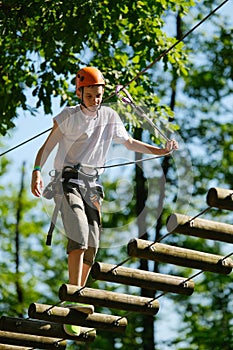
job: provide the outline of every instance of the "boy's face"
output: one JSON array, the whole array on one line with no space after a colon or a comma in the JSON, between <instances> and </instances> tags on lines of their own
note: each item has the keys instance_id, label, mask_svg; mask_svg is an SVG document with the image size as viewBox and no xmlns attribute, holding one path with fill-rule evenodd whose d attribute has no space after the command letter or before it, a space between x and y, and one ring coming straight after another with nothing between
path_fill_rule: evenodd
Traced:
<instances>
[{"instance_id":1,"label":"boy's face","mask_svg":"<svg viewBox=\"0 0 233 350\"><path fill-rule=\"evenodd\" d=\"M77 95L79 98L83 98L83 102L86 107L90 110L94 112L95 112L102 101L103 96L104 92L104 87L99 85L95 85L97 86L93 86L85 87L83 89L83 95L79 90L79 94L77 91Z\"/></svg>"}]
</instances>

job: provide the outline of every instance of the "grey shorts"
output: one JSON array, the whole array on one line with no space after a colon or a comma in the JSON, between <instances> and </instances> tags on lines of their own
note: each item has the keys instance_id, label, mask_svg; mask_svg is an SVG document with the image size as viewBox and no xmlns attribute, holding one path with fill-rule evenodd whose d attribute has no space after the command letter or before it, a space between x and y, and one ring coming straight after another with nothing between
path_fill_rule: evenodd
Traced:
<instances>
[{"instance_id":1,"label":"grey shorts","mask_svg":"<svg viewBox=\"0 0 233 350\"><path fill-rule=\"evenodd\" d=\"M85 188L81 188L77 184L73 184L69 182L65 182L63 185L64 194L60 208L63 224L68 240L67 249L67 253L77 249L85 249L84 260L87 264L91 265L93 262L99 246L100 232L100 214L90 200ZM99 202L100 204L101 199L98 193L93 189L97 196Z\"/></svg>"}]
</instances>

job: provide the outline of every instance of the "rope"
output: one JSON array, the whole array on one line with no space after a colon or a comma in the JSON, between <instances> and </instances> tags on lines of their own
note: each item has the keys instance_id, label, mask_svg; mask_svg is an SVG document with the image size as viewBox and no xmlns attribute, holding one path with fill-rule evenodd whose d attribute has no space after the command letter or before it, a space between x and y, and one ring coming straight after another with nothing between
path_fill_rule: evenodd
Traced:
<instances>
[{"instance_id":1,"label":"rope","mask_svg":"<svg viewBox=\"0 0 233 350\"><path fill-rule=\"evenodd\" d=\"M96 167L89 165L85 164L81 164L80 166L85 168L94 169L104 169L111 168L115 167L122 166L130 165L140 163L142 162L151 160L160 158L171 155L172 152L169 152L163 155L157 155L152 157L148 157L146 158L133 161L126 162L113 164L114 165L108 165Z\"/></svg>"},{"instance_id":2,"label":"rope","mask_svg":"<svg viewBox=\"0 0 233 350\"><path fill-rule=\"evenodd\" d=\"M230 253L223 258L222 261L223 261L232 255L233 255L233 252Z\"/></svg>"},{"instance_id":3,"label":"rope","mask_svg":"<svg viewBox=\"0 0 233 350\"><path fill-rule=\"evenodd\" d=\"M195 216L189 219L187 222L188 223L192 222L193 220L200 216L208 211L213 207L209 206L208 207Z\"/></svg>"},{"instance_id":4,"label":"rope","mask_svg":"<svg viewBox=\"0 0 233 350\"><path fill-rule=\"evenodd\" d=\"M2 156L8 153L21 146L35 139L51 130L53 128L50 128L38 134L23 142L4 152L0 154L0 156Z\"/></svg>"},{"instance_id":5,"label":"rope","mask_svg":"<svg viewBox=\"0 0 233 350\"><path fill-rule=\"evenodd\" d=\"M112 269L108 271L111 272L112 272L119 267L123 265L130 260L131 260L131 257L130 257L126 259L112 268Z\"/></svg>"}]
</instances>

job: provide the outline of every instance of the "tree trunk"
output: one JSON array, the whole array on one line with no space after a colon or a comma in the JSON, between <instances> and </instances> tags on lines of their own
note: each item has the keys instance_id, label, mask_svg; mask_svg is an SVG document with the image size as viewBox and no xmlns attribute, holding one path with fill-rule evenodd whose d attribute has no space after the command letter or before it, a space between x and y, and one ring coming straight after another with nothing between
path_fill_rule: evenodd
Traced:
<instances>
[{"instance_id":1,"label":"tree trunk","mask_svg":"<svg viewBox=\"0 0 233 350\"><path fill-rule=\"evenodd\" d=\"M136 183L135 187L136 193L136 210L138 230L138 234L141 239L148 240L148 234L146 230L146 216L147 214L145 208L147 196L148 188L147 190L146 180L143 169L143 163L139 163L139 165L136 165ZM154 349L154 315L144 315L142 320L143 330L142 336L143 344L143 350L149 350ZM141 291L141 296L152 298L154 297L154 291L142 288ZM140 269L142 270L149 271L148 260L144 259L140 259ZM134 133L134 137L140 141L142 137L142 129L137 128ZM142 154L136 154L136 161L142 158Z\"/></svg>"},{"instance_id":2,"label":"tree trunk","mask_svg":"<svg viewBox=\"0 0 233 350\"><path fill-rule=\"evenodd\" d=\"M21 282L20 273L20 227L22 208L22 198L24 190L24 186L25 166L25 162L23 162L22 168L21 179L21 183L19 192L18 197L17 207L16 214L15 238L15 259L16 279L16 283L15 281L16 286L16 290L17 294L18 302L20 305L23 301L23 290ZM23 317L23 315L21 314L17 316Z\"/></svg>"},{"instance_id":3,"label":"tree trunk","mask_svg":"<svg viewBox=\"0 0 233 350\"><path fill-rule=\"evenodd\" d=\"M169 159L170 161L170 157L164 157L162 164L163 173L161 177L161 179L159 183L161 184L160 190L158 207L163 208L164 199L165 195L165 191L166 181L164 183L163 178L167 179L167 175L169 170L170 164ZM178 76L175 70L173 73L173 78L171 84L171 91L170 108L174 111L176 100L176 92ZM158 241L161 237L162 220L164 212L164 210L162 210L161 214L158 218L157 223L155 230L155 241ZM178 41L182 36L182 24L180 14L179 16L179 12L176 18L176 37ZM159 272L159 263L155 261L154 266L154 272Z\"/></svg>"}]
</instances>

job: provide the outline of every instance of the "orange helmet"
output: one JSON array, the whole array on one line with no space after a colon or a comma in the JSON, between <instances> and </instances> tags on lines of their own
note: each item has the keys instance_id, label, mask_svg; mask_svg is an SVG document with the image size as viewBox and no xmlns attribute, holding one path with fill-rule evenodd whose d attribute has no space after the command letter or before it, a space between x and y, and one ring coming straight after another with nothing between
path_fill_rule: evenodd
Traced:
<instances>
[{"instance_id":1,"label":"orange helmet","mask_svg":"<svg viewBox=\"0 0 233 350\"><path fill-rule=\"evenodd\" d=\"M103 76L101 72L96 68L92 67L85 67L78 71L77 75L76 76L76 88L78 89L82 87L85 87L95 85L105 85L105 81Z\"/></svg>"}]
</instances>

